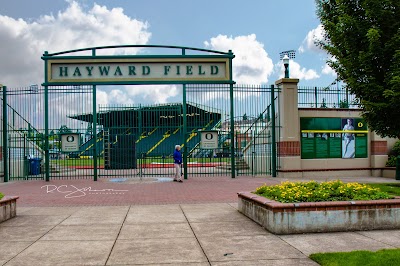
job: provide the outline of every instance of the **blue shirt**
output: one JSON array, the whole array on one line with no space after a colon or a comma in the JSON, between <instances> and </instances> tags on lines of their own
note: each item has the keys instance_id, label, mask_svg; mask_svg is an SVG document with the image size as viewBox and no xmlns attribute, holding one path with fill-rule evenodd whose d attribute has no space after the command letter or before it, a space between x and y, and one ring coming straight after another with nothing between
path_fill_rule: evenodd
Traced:
<instances>
[{"instance_id":1,"label":"blue shirt","mask_svg":"<svg viewBox=\"0 0 400 266\"><path fill-rule=\"evenodd\" d=\"M177 164L182 164L182 155L180 151L176 149L174 152L173 156L174 160L174 163Z\"/></svg>"}]
</instances>

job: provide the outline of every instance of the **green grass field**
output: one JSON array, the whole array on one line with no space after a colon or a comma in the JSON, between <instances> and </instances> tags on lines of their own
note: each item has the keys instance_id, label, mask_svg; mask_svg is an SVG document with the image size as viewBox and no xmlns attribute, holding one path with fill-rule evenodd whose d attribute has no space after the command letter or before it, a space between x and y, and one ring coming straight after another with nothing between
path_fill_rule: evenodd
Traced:
<instances>
[{"instance_id":1,"label":"green grass field","mask_svg":"<svg viewBox=\"0 0 400 266\"><path fill-rule=\"evenodd\" d=\"M83 158L75 158L71 159L61 159L53 160L50 162L54 165L55 164L61 166L67 167L82 166L93 166L93 159ZM208 163L229 162L231 158L191 158L187 161L190 163ZM173 163L173 159L171 158L167 158L163 159L158 157L157 158L153 158L137 159L137 163L143 164L160 163L164 163L166 164ZM103 166L104 164L104 160L105 159L102 158L98 159L98 166Z\"/></svg>"},{"instance_id":2,"label":"green grass field","mask_svg":"<svg viewBox=\"0 0 400 266\"><path fill-rule=\"evenodd\" d=\"M381 191L386 192L393 196L400 196L400 183L375 183L377 184L370 183L372 184L367 184L369 185L376 188L379 188Z\"/></svg>"},{"instance_id":3,"label":"green grass field","mask_svg":"<svg viewBox=\"0 0 400 266\"><path fill-rule=\"evenodd\" d=\"M384 249L376 252L366 251L341 252L333 253L318 253L310 255L310 258L318 263L323 266L361 266L376 266L380 265L389 266L396 266L400 265L400 249Z\"/></svg>"}]
</instances>

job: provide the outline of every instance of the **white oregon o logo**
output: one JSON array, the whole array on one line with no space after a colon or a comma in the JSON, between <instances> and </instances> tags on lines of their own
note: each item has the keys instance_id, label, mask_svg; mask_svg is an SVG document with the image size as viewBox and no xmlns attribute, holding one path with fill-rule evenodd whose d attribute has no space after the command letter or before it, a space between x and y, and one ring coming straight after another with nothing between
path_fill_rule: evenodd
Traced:
<instances>
[{"instance_id":1,"label":"white oregon o logo","mask_svg":"<svg viewBox=\"0 0 400 266\"><path fill-rule=\"evenodd\" d=\"M206 133L205 136L206 139L209 140L213 139L213 134L209 133Z\"/></svg>"},{"instance_id":2,"label":"white oregon o logo","mask_svg":"<svg viewBox=\"0 0 400 266\"><path fill-rule=\"evenodd\" d=\"M67 142L73 142L74 140L74 136L68 136L67 138Z\"/></svg>"}]
</instances>

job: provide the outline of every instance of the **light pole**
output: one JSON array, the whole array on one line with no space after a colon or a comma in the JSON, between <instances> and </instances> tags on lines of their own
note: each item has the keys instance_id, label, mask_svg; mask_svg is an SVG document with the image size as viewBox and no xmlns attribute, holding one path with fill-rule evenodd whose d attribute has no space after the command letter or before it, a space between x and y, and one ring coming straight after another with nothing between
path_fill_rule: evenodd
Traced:
<instances>
[{"instance_id":1,"label":"light pole","mask_svg":"<svg viewBox=\"0 0 400 266\"><path fill-rule=\"evenodd\" d=\"M284 77L285 78L289 78L289 58L287 54L285 54L282 60L285 68Z\"/></svg>"},{"instance_id":2,"label":"light pole","mask_svg":"<svg viewBox=\"0 0 400 266\"><path fill-rule=\"evenodd\" d=\"M285 69L285 73L284 78L289 78L289 60L295 58L296 51L294 50L287 50L289 51L284 51L280 53L280 58L283 62Z\"/></svg>"}]
</instances>

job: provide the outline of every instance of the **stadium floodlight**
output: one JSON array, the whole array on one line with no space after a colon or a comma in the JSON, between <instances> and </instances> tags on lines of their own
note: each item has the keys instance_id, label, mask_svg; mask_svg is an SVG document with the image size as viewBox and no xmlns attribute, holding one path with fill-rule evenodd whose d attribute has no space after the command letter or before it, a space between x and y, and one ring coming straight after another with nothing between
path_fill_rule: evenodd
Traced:
<instances>
[{"instance_id":1,"label":"stadium floodlight","mask_svg":"<svg viewBox=\"0 0 400 266\"><path fill-rule=\"evenodd\" d=\"M296 51L294 50L290 50L286 51L280 52L280 59L281 61L286 54L289 58L290 59L294 59L296 54Z\"/></svg>"}]
</instances>

